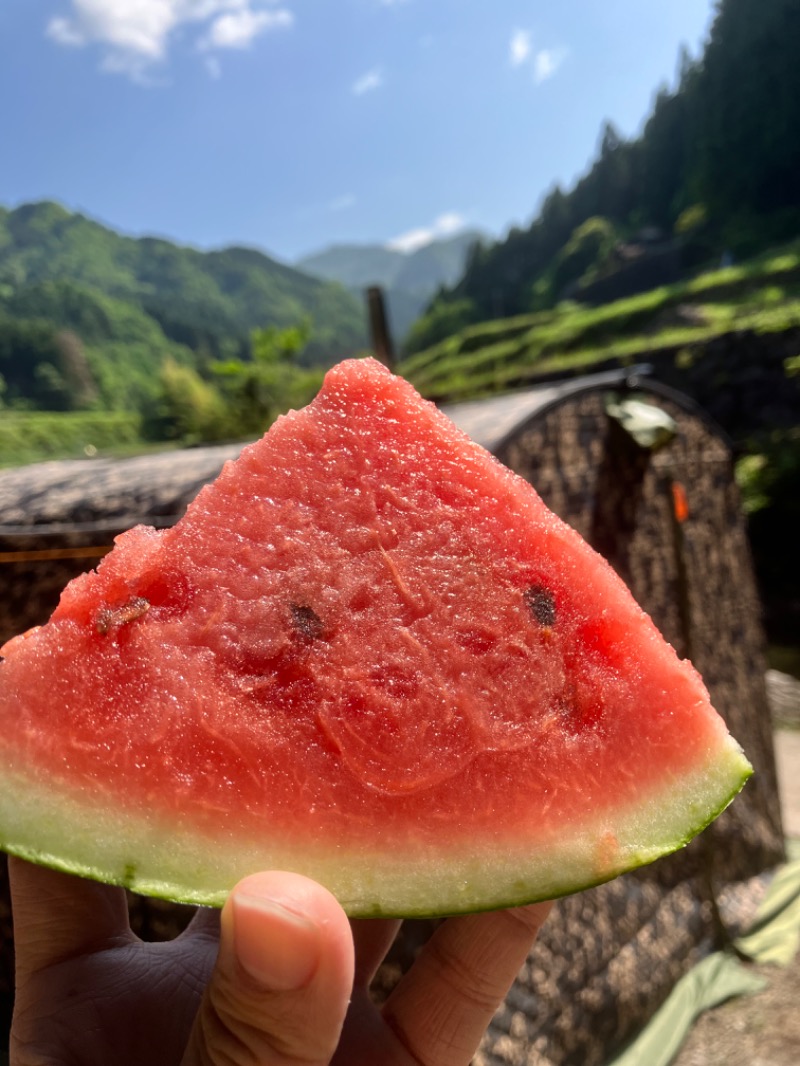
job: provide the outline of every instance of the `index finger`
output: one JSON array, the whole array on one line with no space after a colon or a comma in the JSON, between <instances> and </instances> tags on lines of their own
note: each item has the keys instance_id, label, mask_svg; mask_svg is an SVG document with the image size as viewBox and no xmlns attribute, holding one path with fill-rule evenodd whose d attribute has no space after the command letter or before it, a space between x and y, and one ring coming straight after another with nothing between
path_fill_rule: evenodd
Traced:
<instances>
[{"instance_id":1,"label":"index finger","mask_svg":"<svg viewBox=\"0 0 800 1066\"><path fill-rule=\"evenodd\" d=\"M69 959L134 939L129 922L126 896L123 889L90 881L29 863L14 857L8 857L13 916L17 977L19 984L31 974Z\"/></svg>"},{"instance_id":2,"label":"index finger","mask_svg":"<svg viewBox=\"0 0 800 1066\"><path fill-rule=\"evenodd\" d=\"M442 924L425 947L409 972L390 996L384 1008L384 1018L420 1066L468 1066L494 1013L507 994L551 908L552 903L540 903L509 910L452 918Z\"/></svg>"}]
</instances>

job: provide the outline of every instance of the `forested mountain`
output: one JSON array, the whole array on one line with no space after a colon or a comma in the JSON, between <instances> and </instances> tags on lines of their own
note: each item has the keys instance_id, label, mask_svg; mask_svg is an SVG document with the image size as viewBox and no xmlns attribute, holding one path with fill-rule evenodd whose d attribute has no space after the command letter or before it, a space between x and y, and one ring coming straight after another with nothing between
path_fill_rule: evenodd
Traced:
<instances>
[{"instance_id":1,"label":"forested mountain","mask_svg":"<svg viewBox=\"0 0 800 1066\"><path fill-rule=\"evenodd\" d=\"M646 288L644 266L659 256L662 281L712 260L747 255L800 234L800 4L795 0L720 0L703 56L695 61L683 54L677 88L660 88L640 136L625 141L609 122L602 132L598 155L586 174L567 193L557 186L548 194L530 227L513 229L501 243L473 249L463 278L436 298L409 338L408 351L418 351L469 324L552 307L560 299L598 296L599 300L630 294L637 277ZM628 287L613 290L606 279L626 274Z\"/></svg>"},{"instance_id":2,"label":"forested mountain","mask_svg":"<svg viewBox=\"0 0 800 1066\"><path fill-rule=\"evenodd\" d=\"M328 363L364 347L366 334L363 304L341 286L320 281L248 248L234 248L205 253L155 238L131 239L55 203L43 202L0 211L0 401L59 410L82 405L90 394L110 408L141 405L166 357L200 370L211 360L246 354L252 329L268 327L288 329L308 320L312 332L303 358L310 363ZM76 372L92 384L74 392Z\"/></svg>"},{"instance_id":3,"label":"forested mountain","mask_svg":"<svg viewBox=\"0 0 800 1066\"><path fill-rule=\"evenodd\" d=\"M382 245L337 245L299 260L296 265L300 269L320 278L339 282L360 295L361 291L372 285L380 285L386 291L392 328L398 338L403 337L430 300L440 288L454 285L463 274L471 247L485 238L479 231L465 230L451 237L434 240L413 252L405 253Z\"/></svg>"}]
</instances>

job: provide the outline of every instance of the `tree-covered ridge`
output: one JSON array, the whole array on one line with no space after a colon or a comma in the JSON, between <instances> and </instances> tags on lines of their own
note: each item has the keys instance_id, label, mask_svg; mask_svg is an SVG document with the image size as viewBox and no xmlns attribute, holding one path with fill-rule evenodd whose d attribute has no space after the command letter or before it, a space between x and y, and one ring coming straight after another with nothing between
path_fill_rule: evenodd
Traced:
<instances>
[{"instance_id":1,"label":"tree-covered ridge","mask_svg":"<svg viewBox=\"0 0 800 1066\"><path fill-rule=\"evenodd\" d=\"M72 451L76 440L85 433L85 448L107 447L114 427L120 429L119 444L127 448L141 446L144 439L188 442L256 436L288 405L305 403L317 389L321 367L364 348L366 319L362 303L341 286L316 279L274 261L257 251L239 247L204 253L155 238L132 239L47 201L0 212L0 404L10 428L0 444L0 464ZM57 416L65 419L63 440L57 428Z\"/></svg>"},{"instance_id":2,"label":"tree-covered ridge","mask_svg":"<svg viewBox=\"0 0 800 1066\"><path fill-rule=\"evenodd\" d=\"M268 326L287 329L301 320L310 319L315 327L308 351L309 358L325 363L362 347L365 340L364 316L359 302L341 286L326 283L273 260L255 249L231 248L207 253L159 239L125 237L94 221L52 202L25 204L13 210L0 208L0 298L18 298L31 286L64 281L126 303L158 323L166 337L195 349L204 344L218 347L225 339L246 337L252 329Z\"/></svg>"},{"instance_id":3,"label":"tree-covered ridge","mask_svg":"<svg viewBox=\"0 0 800 1066\"><path fill-rule=\"evenodd\" d=\"M670 254L684 273L723 255L740 258L800 233L800 7L795 0L720 0L704 54L696 61L683 54L677 88L659 90L640 137L624 141L610 123L603 129L598 155L591 167L568 193L555 186L528 229L515 228L495 246L475 247L462 280L437 297L409 336L407 351L421 351L465 325L550 308L566 295L579 298L592 284L619 271L626 256L643 264L650 252L639 247L641 234L659 238L665 274ZM617 253L616 260L598 227L603 227ZM595 240L594 256L584 257L590 237ZM592 234L580 231L593 219L596 225ZM570 244L574 271L566 269Z\"/></svg>"},{"instance_id":4,"label":"tree-covered ridge","mask_svg":"<svg viewBox=\"0 0 800 1066\"><path fill-rule=\"evenodd\" d=\"M428 349L405 358L397 368L424 396L439 401L469 400L530 383L545 376L594 372L600 367L649 361L661 353L685 353L731 333L748 331L759 337L800 330L800 240L741 264L703 273L692 279L594 307L563 301L556 308L468 326Z\"/></svg>"}]
</instances>

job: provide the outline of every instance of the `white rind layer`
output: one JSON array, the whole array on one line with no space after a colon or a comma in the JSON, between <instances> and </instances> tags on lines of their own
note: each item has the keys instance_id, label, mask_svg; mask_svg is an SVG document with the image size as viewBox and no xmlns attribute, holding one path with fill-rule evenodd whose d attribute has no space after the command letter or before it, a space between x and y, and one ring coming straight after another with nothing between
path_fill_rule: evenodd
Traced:
<instances>
[{"instance_id":1,"label":"white rind layer","mask_svg":"<svg viewBox=\"0 0 800 1066\"><path fill-rule=\"evenodd\" d=\"M293 870L327 885L350 916L432 916L492 909L562 896L608 880L683 847L730 803L753 771L737 743L728 735L705 765L649 792L635 810L609 810L545 841L507 835L504 841L484 841L463 827L463 848L453 844L454 831L437 850L414 855L399 840L351 851L299 839L304 819L299 813L296 843L270 842L267 824L262 840L244 840L232 833L214 840L190 825L191 810L182 825L124 810L124 798L113 808L88 794L79 798L54 786L48 778L4 767L0 795L0 847L11 854L67 872L125 886L142 894L198 904L221 906L234 884L245 875L262 870Z\"/></svg>"}]
</instances>

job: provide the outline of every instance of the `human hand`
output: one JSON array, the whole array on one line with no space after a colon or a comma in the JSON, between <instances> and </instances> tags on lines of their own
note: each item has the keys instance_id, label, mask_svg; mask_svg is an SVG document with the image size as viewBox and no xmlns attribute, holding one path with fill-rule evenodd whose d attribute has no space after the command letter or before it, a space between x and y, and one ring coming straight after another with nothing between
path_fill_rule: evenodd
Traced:
<instances>
[{"instance_id":1,"label":"human hand","mask_svg":"<svg viewBox=\"0 0 800 1066\"><path fill-rule=\"evenodd\" d=\"M350 923L330 892L296 873L260 873L244 879L235 887L222 912L200 910L184 934L169 944L142 943L130 930L125 891L10 859L17 965L17 994L11 1042L10 1066L273 1066L467 1066L492 1015L505 996L547 914L549 903L444 921L382 1009L371 1003L368 988L401 923L376 919Z\"/></svg>"}]
</instances>

